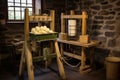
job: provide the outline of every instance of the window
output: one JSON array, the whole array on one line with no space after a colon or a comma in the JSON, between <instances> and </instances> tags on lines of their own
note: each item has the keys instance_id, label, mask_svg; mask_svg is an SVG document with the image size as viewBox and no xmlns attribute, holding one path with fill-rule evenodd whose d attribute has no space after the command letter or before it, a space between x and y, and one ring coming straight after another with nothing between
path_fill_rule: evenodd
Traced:
<instances>
[{"instance_id":1,"label":"window","mask_svg":"<svg viewBox=\"0 0 120 80\"><path fill-rule=\"evenodd\" d=\"M33 1L31 0L8 0L8 20L23 20L24 18L24 11L26 7L29 9L29 14L30 16L33 12Z\"/></svg>"}]
</instances>

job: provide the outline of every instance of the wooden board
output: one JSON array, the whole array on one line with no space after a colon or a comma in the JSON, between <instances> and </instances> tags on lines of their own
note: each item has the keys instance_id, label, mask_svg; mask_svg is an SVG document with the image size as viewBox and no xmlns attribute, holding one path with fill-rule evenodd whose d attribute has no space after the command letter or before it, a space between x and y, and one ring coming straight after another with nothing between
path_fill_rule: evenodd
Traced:
<instances>
[{"instance_id":1,"label":"wooden board","mask_svg":"<svg viewBox=\"0 0 120 80\"><path fill-rule=\"evenodd\" d=\"M60 42L73 45L85 47L89 47L96 46L99 44L101 43L98 41L90 41L90 43L84 44L83 44L78 41L73 41L63 40L57 39L58 42Z\"/></svg>"}]
</instances>

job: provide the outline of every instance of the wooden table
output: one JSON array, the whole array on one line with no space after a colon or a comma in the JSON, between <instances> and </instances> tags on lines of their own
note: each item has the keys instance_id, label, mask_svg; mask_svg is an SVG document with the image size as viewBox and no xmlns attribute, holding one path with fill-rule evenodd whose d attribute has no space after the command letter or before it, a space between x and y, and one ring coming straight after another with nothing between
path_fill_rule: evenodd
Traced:
<instances>
[{"instance_id":1,"label":"wooden table","mask_svg":"<svg viewBox=\"0 0 120 80\"><path fill-rule=\"evenodd\" d=\"M94 47L98 45L100 42L98 41L90 41L90 43L84 44L83 44L78 41L73 41L63 40L57 39L57 40L60 44L61 49L61 53L62 53L67 56L80 60L81 60L81 64L79 68L79 70L81 74L85 74L92 70L92 69L94 65ZM81 47L81 55L74 54L67 52L66 53L63 49L63 43L66 44L68 44ZM86 65L86 59L85 50L86 48L90 48L90 65Z\"/></svg>"}]
</instances>

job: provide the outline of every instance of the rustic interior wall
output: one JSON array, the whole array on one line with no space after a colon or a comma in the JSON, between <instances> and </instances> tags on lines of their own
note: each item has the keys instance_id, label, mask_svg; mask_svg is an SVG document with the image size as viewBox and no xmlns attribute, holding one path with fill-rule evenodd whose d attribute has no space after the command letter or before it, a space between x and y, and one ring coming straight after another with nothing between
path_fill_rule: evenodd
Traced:
<instances>
[{"instance_id":1,"label":"rustic interior wall","mask_svg":"<svg viewBox=\"0 0 120 80\"><path fill-rule=\"evenodd\" d=\"M101 0L103 1L95 2L91 4L89 10L90 8L90 14L91 14L90 18L91 22L91 26L90 27L92 28L91 33L91 38L96 40L100 40L102 43L99 47L99 48L108 49L110 50L110 52L109 56L118 56L120 57L120 32L119 33L120 27L120 1L118 0Z\"/></svg>"},{"instance_id":2,"label":"rustic interior wall","mask_svg":"<svg viewBox=\"0 0 120 80\"><path fill-rule=\"evenodd\" d=\"M99 46L97 46L96 52L103 53L101 54L96 54L101 56L99 58L103 58L101 62L103 62L104 57L108 55L106 54L109 54L109 56L115 56L120 57L120 1L118 0L79 0L69 1L66 3L65 4L65 0L61 0L59 4L58 2L59 0L54 1L50 0L49 0L47 4L46 0L43 0L46 3L42 4L43 6L43 10L49 9L53 9L56 10L56 23L55 23L57 33L58 32L60 32L60 16L61 12L65 12L70 10L73 9L77 12L75 13L81 14L81 11L86 10L89 16L87 27L88 25L88 31L89 35L90 33L91 39L98 40L102 42ZM23 30L24 24L22 23L6 23L6 25L4 27L6 28L5 35L5 42L8 44L12 43L10 42L15 42L14 39L18 39L23 40L24 34ZM0 14L4 14L5 15L5 19L7 18L7 5L6 1L8 0L0 0ZM35 26L33 23L31 26ZM5 7L6 9L4 9ZM96 57L98 58L98 56ZM103 55L104 54L106 55Z\"/></svg>"},{"instance_id":3,"label":"rustic interior wall","mask_svg":"<svg viewBox=\"0 0 120 80\"><path fill-rule=\"evenodd\" d=\"M91 0L87 1L87 0L86 1L80 0L75 0L74 3L75 3L77 7L74 10L79 13L84 10L88 13L89 18L88 19L87 27L87 31L90 36L91 39L101 41L101 44L96 47L95 52L95 59L97 64L104 65L105 57L109 56L113 56L120 57L120 0Z\"/></svg>"},{"instance_id":4,"label":"rustic interior wall","mask_svg":"<svg viewBox=\"0 0 120 80\"><path fill-rule=\"evenodd\" d=\"M93 0L89 1L75 0L74 3L75 3L77 7L74 10L79 13L84 10L88 13L89 19L88 17L88 22L87 26L88 32L90 35L91 39L96 40L102 41L101 42L101 43L97 48L103 49L104 52L105 49L110 51L109 54L109 56L118 56L119 58L120 54L120 31L119 33L120 27L120 1L118 0Z\"/></svg>"}]
</instances>

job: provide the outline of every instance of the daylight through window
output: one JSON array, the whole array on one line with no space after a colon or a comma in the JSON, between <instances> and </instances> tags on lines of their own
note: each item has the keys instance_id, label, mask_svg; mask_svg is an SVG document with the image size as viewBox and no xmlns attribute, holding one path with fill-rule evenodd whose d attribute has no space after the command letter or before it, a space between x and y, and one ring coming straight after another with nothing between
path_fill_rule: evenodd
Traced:
<instances>
[{"instance_id":1,"label":"daylight through window","mask_svg":"<svg viewBox=\"0 0 120 80\"><path fill-rule=\"evenodd\" d=\"M8 20L23 20L24 18L24 9L27 7L29 10L29 15L31 15L33 11L33 7L32 0L8 0Z\"/></svg>"}]
</instances>

